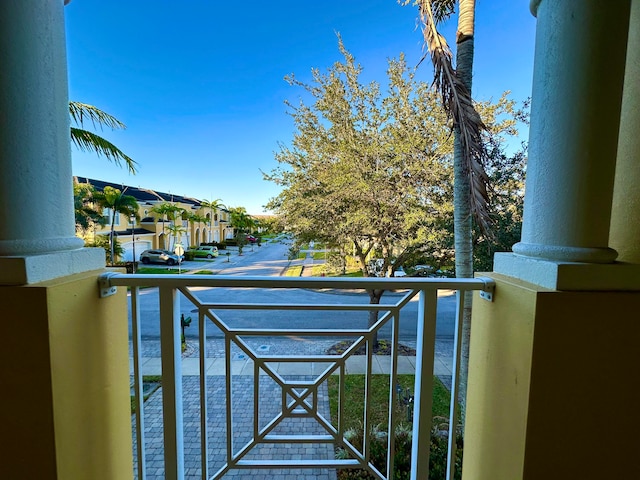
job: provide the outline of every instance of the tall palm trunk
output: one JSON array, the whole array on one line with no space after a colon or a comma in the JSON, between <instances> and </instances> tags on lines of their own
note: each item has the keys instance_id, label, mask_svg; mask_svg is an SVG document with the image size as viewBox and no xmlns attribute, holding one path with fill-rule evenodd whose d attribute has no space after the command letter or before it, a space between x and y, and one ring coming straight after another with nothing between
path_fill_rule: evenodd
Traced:
<instances>
[{"instance_id":1,"label":"tall palm trunk","mask_svg":"<svg viewBox=\"0 0 640 480\"><path fill-rule=\"evenodd\" d=\"M472 219L470 196L471 191L470 178L460 140L460 132L457 127L454 132L454 233L456 277L461 278L469 278L473 276ZM475 0L460 0L458 21L456 61L456 73L458 78L471 93L472 86L473 59L474 53L474 22ZM465 413L469 356L469 345L471 326L471 295L466 295L464 304L459 389L459 399L463 407L462 411L463 425Z\"/></svg>"}]
</instances>

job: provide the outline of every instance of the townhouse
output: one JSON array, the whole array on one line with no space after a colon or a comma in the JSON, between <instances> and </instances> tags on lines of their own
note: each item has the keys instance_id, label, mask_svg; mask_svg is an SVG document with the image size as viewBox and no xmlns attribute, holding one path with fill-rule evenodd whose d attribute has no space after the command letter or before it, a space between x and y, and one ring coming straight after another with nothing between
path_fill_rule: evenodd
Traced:
<instances>
[{"instance_id":1,"label":"townhouse","mask_svg":"<svg viewBox=\"0 0 640 480\"><path fill-rule=\"evenodd\" d=\"M97 235L109 235L112 217L115 214L114 231L124 251L121 260L132 261L135 255L137 261L141 252L147 249L173 249L175 244L179 243L186 247L211 242L217 242L233 237L229 211L222 206L217 208L207 205L206 201L156 190L83 177L73 176L74 183L90 184L98 191L103 191L105 187L111 187L135 198L138 204L138 219L106 209L102 212L108 222L104 226L96 225L89 231L83 232L82 237L90 239ZM163 205L170 205L176 207L176 215L163 214L157 210Z\"/></svg>"}]
</instances>

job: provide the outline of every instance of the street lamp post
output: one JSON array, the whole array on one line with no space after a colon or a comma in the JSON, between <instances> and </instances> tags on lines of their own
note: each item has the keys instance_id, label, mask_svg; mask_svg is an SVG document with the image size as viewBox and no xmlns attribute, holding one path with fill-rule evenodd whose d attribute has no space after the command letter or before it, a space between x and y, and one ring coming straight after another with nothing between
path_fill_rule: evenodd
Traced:
<instances>
[{"instance_id":1,"label":"street lamp post","mask_svg":"<svg viewBox=\"0 0 640 480\"><path fill-rule=\"evenodd\" d=\"M133 255L132 270L135 275L136 271L136 262L135 241L135 225L136 219L135 215L131 215L130 220L131 220L132 228L132 235L133 243L132 241Z\"/></svg>"}]
</instances>

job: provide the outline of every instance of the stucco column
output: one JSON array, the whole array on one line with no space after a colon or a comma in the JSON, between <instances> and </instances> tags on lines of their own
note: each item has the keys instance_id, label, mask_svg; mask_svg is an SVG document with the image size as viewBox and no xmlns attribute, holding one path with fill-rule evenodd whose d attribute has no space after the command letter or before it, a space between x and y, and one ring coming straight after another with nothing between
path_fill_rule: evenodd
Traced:
<instances>
[{"instance_id":1,"label":"stucco column","mask_svg":"<svg viewBox=\"0 0 640 480\"><path fill-rule=\"evenodd\" d=\"M96 254L90 251L64 255L65 261L55 261L50 258L34 258L45 254L78 251L83 247L83 241L75 236L69 127L68 94L63 7L63 0L0 1L0 126L0 284L24 284L90 269L96 267Z\"/></svg>"},{"instance_id":2,"label":"stucco column","mask_svg":"<svg viewBox=\"0 0 640 480\"><path fill-rule=\"evenodd\" d=\"M633 0L632 4L623 98L614 191L610 236L610 245L619 252L618 261L640 264L640 84L639 80L640 76L640 0Z\"/></svg>"},{"instance_id":3,"label":"stucco column","mask_svg":"<svg viewBox=\"0 0 640 480\"><path fill-rule=\"evenodd\" d=\"M568 262L611 263L618 254L608 246L609 229L628 28L629 0L618 1L614 7L606 0L532 0L531 9L537 20L528 163L522 241L512 248L515 253L522 256Z\"/></svg>"}]
</instances>

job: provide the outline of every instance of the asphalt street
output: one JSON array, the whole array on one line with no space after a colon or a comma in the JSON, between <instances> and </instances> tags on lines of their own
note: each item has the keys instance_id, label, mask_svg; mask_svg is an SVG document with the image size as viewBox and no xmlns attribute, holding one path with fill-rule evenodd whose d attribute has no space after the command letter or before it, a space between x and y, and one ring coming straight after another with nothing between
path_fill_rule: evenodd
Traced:
<instances>
[{"instance_id":1,"label":"asphalt street","mask_svg":"<svg viewBox=\"0 0 640 480\"><path fill-rule=\"evenodd\" d=\"M271 328L284 329L323 328L328 329L365 328L368 323L368 312L330 311L289 311L213 310L229 326L245 328ZM370 303L366 293L309 290L305 289L259 289L233 288L198 288L190 289L199 301L207 303L266 303L313 304ZM224 253L212 262L184 262L183 269L208 269L217 274L237 276L279 276L289 263L287 256L288 244L274 242L245 248L245 255L239 257L234 250L229 262ZM148 288L140 291L141 336L152 340L160 337L158 288ZM436 332L436 338L451 338L453 334L456 303L454 294L443 293L438 297ZM399 326L399 341L415 341L417 324L418 302L412 301L401 310ZM196 318L197 314L196 306L180 294L180 312L194 320L193 325L185 330L187 338L197 338ZM398 302L403 294L396 292L387 292L382 296L381 305ZM207 328L207 337L223 337L221 332L212 322ZM384 338L389 338L391 327L385 326L379 334Z\"/></svg>"}]
</instances>

